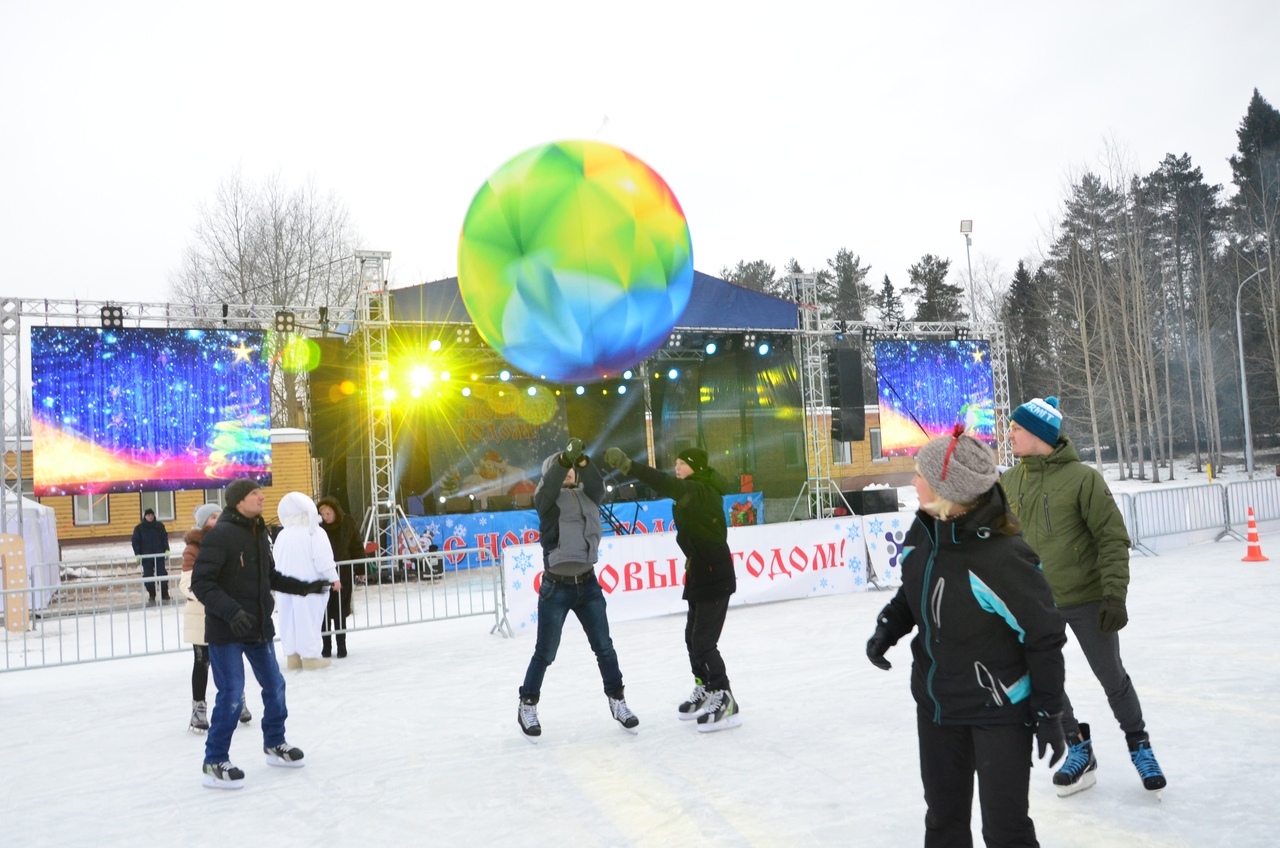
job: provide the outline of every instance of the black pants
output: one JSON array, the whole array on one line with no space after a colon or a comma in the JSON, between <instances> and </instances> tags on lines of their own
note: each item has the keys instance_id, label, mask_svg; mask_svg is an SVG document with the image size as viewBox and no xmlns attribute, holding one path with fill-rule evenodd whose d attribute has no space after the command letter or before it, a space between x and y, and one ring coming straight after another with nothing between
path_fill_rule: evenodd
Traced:
<instances>
[{"instance_id":1,"label":"black pants","mask_svg":"<svg viewBox=\"0 0 1280 848\"><path fill-rule=\"evenodd\" d=\"M210 661L206 645L193 645L192 698L196 701L202 701L206 700Z\"/></svg>"},{"instance_id":2,"label":"black pants","mask_svg":"<svg viewBox=\"0 0 1280 848\"><path fill-rule=\"evenodd\" d=\"M927 808L925 848L972 848L971 817L974 773L977 773L984 842L989 848L1038 848L1034 825L1029 815L1029 790L1033 729L1026 725L936 725L930 717L918 711L917 718L921 774Z\"/></svg>"},{"instance_id":3,"label":"black pants","mask_svg":"<svg viewBox=\"0 0 1280 848\"><path fill-rule=\"evenodd\" d=\"M336 592L331 592L328 604L322 625L322 656L327 657L331 655L331 634L335 634L339 653L345 655L346 622L347 616L342 612L341 600ZM345 583L342 592L349 591Z\"/></svg>"},{"instance_id":4,"label":"black pants","mask_svg":"<svg viewBox=\"0 0 1280 848\"><path fill-rule=\"evenodd\" d=\"M730 597L726 596L704 601L689 600L685 632L685 639L693 674L710 690L729 690L730 686L724 661L718 649L718 643L726 617Z\"/></svg>"}]
</instances>

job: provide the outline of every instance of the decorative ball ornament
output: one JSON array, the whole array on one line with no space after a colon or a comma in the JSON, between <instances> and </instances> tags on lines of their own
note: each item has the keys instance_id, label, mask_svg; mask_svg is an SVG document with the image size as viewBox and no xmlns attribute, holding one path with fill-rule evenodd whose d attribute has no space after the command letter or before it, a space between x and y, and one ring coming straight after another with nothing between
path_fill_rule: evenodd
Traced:
<instances>
[{"instance_id":1,"label":"decorative ball ornament","mask_svg":"<svg viewBox=\"0 0 1280 848\"><path fill-rule=\"evenodd\" d=\"M555 382L588 382L619 374L659 349L689 302L693 278L692 249L687 223L678 201L662 178L642 161L616 147L593 141L563 141L537 147L516 156L498 169L478 191L467 212L459 241L458 274L461 296L482 338L516 368Z\"/></svg>"}]
</instances>

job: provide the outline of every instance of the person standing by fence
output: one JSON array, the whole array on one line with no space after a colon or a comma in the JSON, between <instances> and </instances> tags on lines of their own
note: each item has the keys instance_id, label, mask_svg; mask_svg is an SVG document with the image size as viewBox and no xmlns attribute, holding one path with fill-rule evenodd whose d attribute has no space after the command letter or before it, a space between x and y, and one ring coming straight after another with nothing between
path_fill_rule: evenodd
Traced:
<instances>
[{"instance_id":1,"label":"person standing by fence","mask_svg":"<svg viewBox=\"0 0 1280 848\"><path fill-rule=\"evenodd\" d=\"M1000 481L1021 524L1024 538L1039 555L1057 605L1105 693L1111 709L1125 736L1130 756L1146 789L1159 792L1167 783L1152 750L1138 696L1121 660L1118 633L1128 622L1127 603L1130 540L1121 513L1101 473L1081 463L1073 442L1060 432L1062 417L1056 397L1034 398L1013 411L1009 440L1018 464L1004 473ZM1062 723L1071 747L1065 762L1053 778L1059 796L1071 795L1095 785L1097 764L1088 724L1079 723L1065 694Z\"/></svg>"},{"instance_id":2,"label":"person standing by fence","mask_svg":"<svg viewBox=\"0 0 1280 848\"><path fill-rule=\"evenodd\" d=\"M148 597L147 606L156 606L156 580L148 579L154 577L167 578L166 559L170 547L167 529L163 523L158 521L154 509L148 508L144 512L142 520L133 530L131 542L134 554L139 557ZM159 579L162 603L170 602L169 586L167 579Z\"/></svg>"},{"instance_id":3,"label":"person standing by fence","mask_svg":"<svg viewBox=\"0 0 1280 848\"><path fill-rule=\"evenodd\" d=\"M344 512L338 500L331 496L323 496L315 502L322 520L321 527L329 539L338 570L339 579L337 588L329 594L322 639L323 643L321 657L331 657L333 645L336 640L337 658L347 658L346 622L352 611L352 600L355 587L355 566L349 561L364 559L366 555L354 520Z\"/></svg>"}]
</instances>

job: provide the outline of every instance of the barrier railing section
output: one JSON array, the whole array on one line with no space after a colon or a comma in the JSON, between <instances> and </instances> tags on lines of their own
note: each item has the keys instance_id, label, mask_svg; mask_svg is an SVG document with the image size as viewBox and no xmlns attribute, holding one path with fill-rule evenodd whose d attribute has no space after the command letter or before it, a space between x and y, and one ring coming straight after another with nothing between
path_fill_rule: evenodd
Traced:
<instances>
[{"instance_id":1,"label":"barrier railing section","mask_svg":"<svg viewBox=\"0 0 1280 848\"><path fill-rule=\"evenodd\" d=\"M190 650L182 635L185 600L178 588L179 569L173 569L165 578L97 577L95 571L106 575L129 567L127 559L103 560L97 570L81 562L63 564L64 582L55 587L0 590L0 596L19 593L30 608L28 629L16 631L0 629L3 650L0 672ZM458 565L449 571L440 566L443 555L398 555L353 561L358 575L347 632L431 621L491 615L494 621L491 631L510 635L505 623L505 592L500 563L487 548L457 549ZM146 584L153 580L168 581L171 603L147 605ZM52 592L41 609L32 602L37 593Z\"/></svg>"},{"instance_id":2,"label":"barrier railing section","mask_svg":"<svg viewBox=\"0 0 1280 848\"><path fill-rule=\"evenodd\" d=\"M1260 480L1233 482L1226 486L1227 508L1231 526L1244 527L1247 523L1247 507L1254 507L1256 521L1280 520L1280 477Z\"/></svg>"}]
</instances>

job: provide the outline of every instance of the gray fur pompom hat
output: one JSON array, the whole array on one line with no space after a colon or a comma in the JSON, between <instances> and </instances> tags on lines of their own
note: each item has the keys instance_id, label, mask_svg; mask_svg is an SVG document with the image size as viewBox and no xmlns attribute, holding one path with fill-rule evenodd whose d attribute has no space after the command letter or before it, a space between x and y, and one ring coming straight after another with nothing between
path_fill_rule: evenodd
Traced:
<instances>
[{"instance_id":1,"label":"gray fur pompom hat","mask_svg":"<svg viewBox=\"0 0 1280 848\"><path fill-rule=\"evenodd\" d=\"M957 424L950 435L933 439L916 453L916 464L919 472L939 496L957 504L971 504L976 502L999 480L994 451L983 443L963 433L963 425Z\"/></svg>"}]
</instances>

